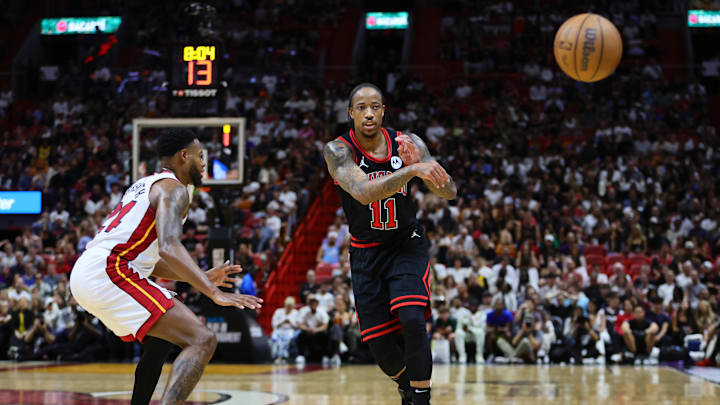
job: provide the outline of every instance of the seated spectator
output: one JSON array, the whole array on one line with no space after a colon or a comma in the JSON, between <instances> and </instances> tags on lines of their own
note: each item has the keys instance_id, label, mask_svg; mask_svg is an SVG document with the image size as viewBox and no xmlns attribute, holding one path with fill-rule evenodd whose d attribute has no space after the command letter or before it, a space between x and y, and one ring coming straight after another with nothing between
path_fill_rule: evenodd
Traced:
<instances>
[{"instance_id":1,"label":"seated spectator","mask_svg":"<svg viewBox=\"0 0 720 405\"><path fill-rule=\"evenodd\" d=\"M650 310L647 311L646 318L658 325L658 331L654 337L654 345L659 348L661 348L673 345L673 339L670 332L672 323L670 318L664 309L662 300L659 296L654 296L649 300L650 304Z\"/></svg>"},{"instance_id":2,"label":"seated spectator","mask_svg":"<svg viewBox=\"0 0 720 405\"><path fill-rule=\"evenodd\" d=\"M0 359L6 359L7 354L9 346L10 338L12 331L11 326L12 316L10 310L9 302L7 301L0 300Z\"/></svg>"},{"instance_id":3,"label":"seated spectator","mask_svg":"<svg viewBox=\"0 0 720 405\"><path fill-rule=\"evenodd\" d=\"M335 267L339 266L340 258L340 248L338 240L338 235L336 231L332 231L328 233L327 237L319 248L317 254L317 263L326 263L331 265Z\"/></svg>"},{"instance_id":4,"label":"seated spectator","mask_svg":"<svg viewBox=\"0 0 720 405\"><path fill-rule=\"evenodd\" d=\"M634 318L624 321L622 325L623 338L625 343L626 348L629 353L626 352L626 357L632 358L650 355L651 351L655 344L655 338L659 329L658 325L645 317L645 309L639 304L634 307Z\"/></svg>"},{"instance_id":5,"label":"seated spectator","mask_svg":"<svg viewBox=\"0 0 720 405\"><path fill-rule=\"evenodd\" d=\"M565 344L569 351L571 356L578 363L583 363L583 358L589 358L594 359L599 357L602 353L598 350L597 346L600 341L600 336L595 329L589 318L583 315L583 308L578 306L574 307L572 317L567 318L565 322L564 331Z\"/></svg>"},{"instance_id":6,"label":"seated spectator","mask_svg":"<svg viewBox=\"0 0 720 405\"><path fill-rule=\"evenodd\" d=\"M299 310L298 319L298 324L300 331L297 342L299 354L296 359L297 364L304 364L307 358L311 361L317 361L317 358L322 357L323 363L329 363L329 357L334 355L338 352L336 347L331 347L328 331L329 323L329 316L325 311L319 308L319 303L314 294L307 297L308 305Z\"/></svg>"},{"instance_id":7,"label":"seated spectator","mask_svg":"<svg viewBox=\"0 0 720 405\"><path fill-rule=\"evenodd\" d=\"M332 280L325 280L321 285L320 291L315 294L315 296L319 303L319 308L329 313L330 311L334 309L335 300L335 296L332 291L333 285Z\"/></svg>"},{"instance_id":8,"label":"seated spectator","mask_svg":"<svg viewBox=\"0 0 720 405\"><path fill-rule=\"evenodd\" d=\"M526 312L523 317L522 322L517 332L510 342L503 338L497 341L498 346L506 358L514 362L521 361L528 363L535 363L537 355L542 343L542 336L540 332L540 325L531 312Z\"/></svg>"},{"instance_id":9,"label":"seated spectator","mask_svg":"<svg viewBox=\"0 0 720 405\"><path fill-rule=\"evenodd\" d=\"M512 338L512 327L514 318L512 312L505 309L504 301L501 295L496 295L492 300L492 312L487 313L486 322L486 345L491 356L501 350L499 346L507 344ZM504 353L504 351L499 353Z\"/></svg>"},{"instance_id":10,"label":"seated spectator","mask_svg":"<svg viewBox=\"0 0 720 405\"><path fill-rule=\"evenodd\" d=\"M20 299L25 299L29 303L32 299L31 295L28 290L28 289L24 283L21 275L17 274L16 273L13 284L13 288L10 288L8 292L8 297L12 305L14 305L20 301Z\"/></svg>"},{"instance_id":11,"label":"seated spectator","mask_svg":"<svg viewBox=\"0 0 720 405\"><path fill-rule=\"evenodd\" d=\"M314 270L311 269L306 272L306 282L301 285L299 291L300 300L302 304L307 304L307 297L312 294L314 294L318 291L320 287L316 280L316 274Z\"/></svg>"},{"instance_id":12,"label":"seated spectator","mask_svg":"<svg viewBox=\"0 0 720 405\"><path fill-rule=\"evenodd\" d=\"M10 347L8 355L11 359L18 360L28 360L32 358L36 347L38 347L46 342L50 343L54 342L54 337L47 328L43 319L33 312L27 299L23 297L18 300L17 309L12 313Z\"/></svg>"},{"instance_id":13,"label":"seated spectator","mask_svg":"<svg viewBox=\"0 0 720 405\"><path fill-rule=\"evenodd\" d=\"M455 332L457 328L457 320L450 316L450 310L445 305L438 310L438 316L433 325L432 338L435 341L447 341L450 347L451 355L457 356L457 351L455 337Z\"/></svg>"},{"instance_id":14,"label":"seated spectator","mask_svg":"<svg viewBox=\"0 0 720 405\"><path fill-rule=\"evenodd\" d=\"M674 345L681 346L685 345L684 340L685 336L699 333L700 331L696 319L695 314L690 307L689 300L685 299L681 303L678 309L674 310L672 314L672 325L671 332Z\"/></svg>"},{"instance_id":15,"label":"seated spectator","mask_svg":"<svg viewBox=\"0 0 720 405\"><path fill-rule=\"evenodd\" d=\"M271 335L272 349L272 356L276 364L281 364L286 362L290 357L290 347L292 340L296 337L298 330L298 312L295 308L295 298L289 295L284 302L284 306L275 310L272 319L272 324L273 330Z\"/></svg>"},{"instance_id":16,"label":"seated spectator","mask_svg":"<svg viewBox=\"0 0 720 405\"><path fill-rule=\"evenodd\" d=\"M483 301L482 305L475 299L470 299L469 309L466 314L462 311L455 311L460 313L454 316L459 319L455 337L456 344L459 354L458 362L462 364L468 361L477 364L484 364L485 333L486 325L485 321L490 308L490 303L491 295L488 293L483 296ZM475 349L471 356L467 358L466 342L471 342L475 344Z\"/></svg>"},{"instance_id":17,"label":"seated spectator","mask_svg":"<svg viewBox=\"0 0 720 405\"><path fill-rule=\"evenodd\" d=\"M343 297L337 296L334 301L333 310L329 314L331 321L331 325L329 333L331 342L333 346L337 345L340 349L338 354L337 352L330 360L333 365L338 366L341 364L340 353L341 353L348 350L348 346L345 342L347 332L351 324L353 316L353 311L349 309Z\"/></svg>"}]
</instances>

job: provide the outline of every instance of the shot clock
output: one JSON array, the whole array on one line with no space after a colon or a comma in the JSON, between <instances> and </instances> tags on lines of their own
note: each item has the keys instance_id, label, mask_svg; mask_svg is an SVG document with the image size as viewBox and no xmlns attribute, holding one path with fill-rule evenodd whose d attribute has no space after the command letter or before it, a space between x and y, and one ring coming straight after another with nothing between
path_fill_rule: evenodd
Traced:
<instances>
[{"instance_id":1,"label":"shot clock","mask_svg":"<svg viewBox=\"0 0 720 405\"><path fill-rule=\"evenodd\" d=\"M221 77L221 70L222 50L219 43L183 43L171 47L170 56L170 78L171 112L178 114L191 114L196 115L200 113L215 114L219 112L220 102L219 102L221 87L220 83Z\"/></svg>"}]
</instances>

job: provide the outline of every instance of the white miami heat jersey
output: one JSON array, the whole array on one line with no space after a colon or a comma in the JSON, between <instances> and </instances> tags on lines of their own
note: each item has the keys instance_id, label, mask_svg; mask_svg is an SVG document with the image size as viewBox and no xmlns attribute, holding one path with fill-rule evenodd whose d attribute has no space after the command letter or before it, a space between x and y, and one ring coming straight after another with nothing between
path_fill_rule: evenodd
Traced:
<instances>
[{"instance_id":1,"label":"white miami heat jersey","mask_svg":"<svg viewBox=\"0 0 720 405\"><path fill-rule=\"evenodd\" d=\"M140 179L127 190L119 203L108 216L92 241L87 244L86 250L82 255L96 255L101 254L107 256L107 268L129 266L146 277L150 276L156 264L160 259L156 234L156 224L155 211L151 205L149 195L151 187L155 182L165 179L178 180L172 171L167 170Z\"/></svg>"}]
</instances>

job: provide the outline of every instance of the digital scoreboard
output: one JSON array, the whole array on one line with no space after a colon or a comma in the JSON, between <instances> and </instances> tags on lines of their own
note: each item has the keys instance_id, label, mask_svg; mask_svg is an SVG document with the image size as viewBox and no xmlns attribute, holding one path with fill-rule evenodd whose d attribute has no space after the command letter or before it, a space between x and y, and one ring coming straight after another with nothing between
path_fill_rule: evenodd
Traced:
<instances>
[{"instance_id":1,"label":"digital scoreboard","mask_svg":"<svg viewBox=\"0 0 720 405\"><path fill-rule=\"evenodd\" d=\"M222 87L221 82L222 72L221 68L222 52L220 45L215 43L185 43L171 47L170 56L171 60L170 75L170 85L169 89L173 112L181 114L185 112L195 114L202 112L213 114L218 112L220 95Z\"/></svg>"}]
</instances>

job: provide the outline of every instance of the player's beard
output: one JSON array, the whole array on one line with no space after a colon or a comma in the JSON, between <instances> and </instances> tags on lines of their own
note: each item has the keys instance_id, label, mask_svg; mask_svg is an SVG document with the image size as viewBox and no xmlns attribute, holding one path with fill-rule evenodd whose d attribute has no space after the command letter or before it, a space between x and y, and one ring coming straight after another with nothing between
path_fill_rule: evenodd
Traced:
<instances>
[{"instance_id":1,"label":"player's beard","mask_svg":"<svg viewBox=\"0 0 720 405\"><path fill-rule=\"evenodd\" d=\"M203 182L202 175L201 171L194 165L192 165L189 172L192 182L195 187L201 187Z\"/></svg>"}]
</instances>

